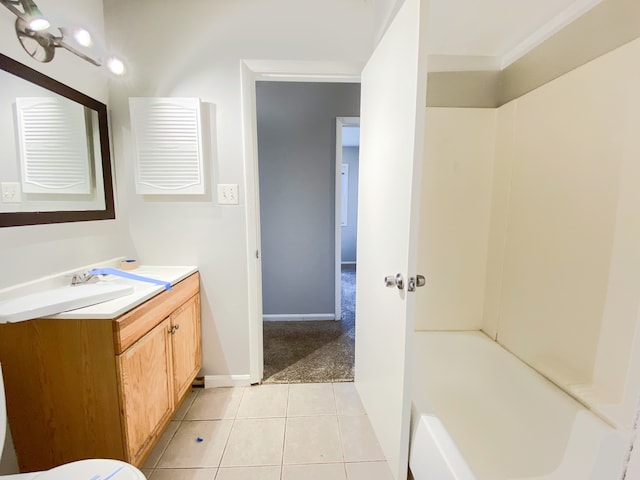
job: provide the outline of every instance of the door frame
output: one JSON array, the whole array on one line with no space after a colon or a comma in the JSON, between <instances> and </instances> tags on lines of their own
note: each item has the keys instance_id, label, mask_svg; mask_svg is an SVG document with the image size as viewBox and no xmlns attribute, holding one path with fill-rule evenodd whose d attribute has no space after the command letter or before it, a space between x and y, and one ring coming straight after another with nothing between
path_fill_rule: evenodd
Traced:
<instances>
[{"instance_id":1,"label":"door frame","mask_svg":"<svg viewBox=\"0 0 640 480\"><path fill-rule=\"evenodd\" d=\"M342 302L341 287L341 266L342 262L341 253L342 232L341 221L341 213L342 201L341 188L342 184L341 173L342 160L343 156L342 152L343 148L342 143L342 128L345 126L360 126L360 117L336 117L336 143L335 166L336 175L335 196L335 294L335 320L342 320L342 311L341 306Z\"/></svg>"},{"instance_id":2,"label":"door frame","mask_svg":"<svg viewBox=\"0 0 640 480\"><path fill-rule=\"evenodd\" d=\"M246 218L247 287L249 322L248 326L249 336L249 363L250 383L254 384L262 381L264 368L263 351L261 246L257 132L256 99L256 81L263 81L360 83L360 74L365 64L358 62L326 62L304 61L260 60L244 59L240 61L241 81L242 122L244 151L244 182L246 186L244 196L247 211Z\"/></svg>"}]
</instances>

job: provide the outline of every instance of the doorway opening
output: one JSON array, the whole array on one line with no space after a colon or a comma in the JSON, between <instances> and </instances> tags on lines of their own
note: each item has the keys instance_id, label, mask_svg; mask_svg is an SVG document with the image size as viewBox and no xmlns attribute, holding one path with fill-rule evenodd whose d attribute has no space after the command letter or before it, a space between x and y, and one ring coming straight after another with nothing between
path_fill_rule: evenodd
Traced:
<instances>
[{"instance_id":1,"label":"doorway opening","mask_svg":"<svg viewBox=\"0 0 640 480\"><path fill-rule=\"evenodd\" d=\"M355 332L356 294L357 262L357 230L360 124L360 117L337 117L336 122L336 168L340 170L340 177L337 181L336 188L336 218L340 221L336 229L336 271L341 277L336 279L336 311L340 312L340 317L345 328L350 332Z\"/></svg>"},{"instance_id":2,"label":"doorway opening","mask_svg":"<svg viewBox=\"0 0 640 480\"><path fill-rule=\"evenodd\" d=\"M342 131L338 132L336 119L359 116L360 89L358 83L256 81L256 128L257 136L260 233L264 369L263 379L264 383L298 383L353 381L355 342L354 282L353 275L355 257L351 259L349 271L342 273L342 221L356 229L356 215L348 211L342 217ZM341 300L344 276L351 287L344 299L349 302L343 313ZM346 183L345 189L356 195L351 201L352 207L357 207L357 188ZM357 181L357 168L352 166L352 175L344 175Z\"/></svg>"}]
</instances>

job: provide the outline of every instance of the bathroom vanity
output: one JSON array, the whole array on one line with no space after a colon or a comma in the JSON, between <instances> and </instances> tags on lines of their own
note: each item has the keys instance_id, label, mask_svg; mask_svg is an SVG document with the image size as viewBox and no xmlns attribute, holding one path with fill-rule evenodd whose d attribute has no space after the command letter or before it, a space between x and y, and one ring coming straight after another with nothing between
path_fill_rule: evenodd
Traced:
<instances>
[{"instance_id":1,"label":"bathroom vanity","mask_svg":"<svg viewBox=\"0 0 640 480\"><path fill-rule=\"evenodd\" d=\"M133 295L51 317L0 325L0 360L4 375L9 423L20 468L23 472L41 470L75 460L98 457L120 459L140 467L188 391L201 366L201 348L199 274L192 269L183 271L171 289L165 291L158 287L143 287L144 295Z\"/></svg>"}]
</instances>

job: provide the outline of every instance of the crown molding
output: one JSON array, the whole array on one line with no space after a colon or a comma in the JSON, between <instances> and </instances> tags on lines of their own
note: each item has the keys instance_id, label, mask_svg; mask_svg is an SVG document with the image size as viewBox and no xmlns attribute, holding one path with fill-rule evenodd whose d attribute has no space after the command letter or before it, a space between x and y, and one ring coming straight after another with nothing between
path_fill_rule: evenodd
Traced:
<instances>
[{"instance_id":1,"label":"crown molding","mask_svg":"<svg viewBox=\"0 0 640 480\"><path fill-rule=\"evenodd\" d=\"M599 4L603 0L576 0L575 2L554 17L540 28L501 57L501 61L500 70L504 69L531 51L565 27Z\"/></svg>"}]
</instances>

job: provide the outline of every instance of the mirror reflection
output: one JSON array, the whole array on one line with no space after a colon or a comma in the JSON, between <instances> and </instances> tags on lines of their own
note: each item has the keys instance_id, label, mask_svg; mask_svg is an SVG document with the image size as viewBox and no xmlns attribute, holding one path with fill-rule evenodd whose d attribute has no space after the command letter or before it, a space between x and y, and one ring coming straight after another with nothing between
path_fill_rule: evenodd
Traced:
<instances>
[{"instance_id":1,"label":"mirror reflection","mask_svg":"<svg viewBox=\"0 0 640 480\"><path fill-rule=\"evenodd\" d=\"M10 226L114 218L106 113L106 106L3 55L0 59L0 82L3 86L0 97L0 226Z\"/></svg>"}]
</instances>

